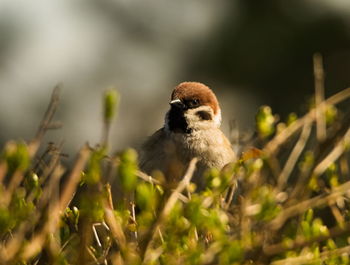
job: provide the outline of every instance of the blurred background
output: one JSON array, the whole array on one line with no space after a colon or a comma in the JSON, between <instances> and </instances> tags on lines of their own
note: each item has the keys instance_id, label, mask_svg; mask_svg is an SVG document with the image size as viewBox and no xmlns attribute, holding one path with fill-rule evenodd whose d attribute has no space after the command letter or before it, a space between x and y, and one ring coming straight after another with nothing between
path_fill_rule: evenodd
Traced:
<instances>
[{"instance_id":1,"label":"blurred background","mask_svg":"<svg viewBox=\"0 0 350 265\"><path fill-rule=\"evenodd\" d=\"M138 147L145 137L162 126L171 91L175 85L183 81L200 81L210 86L218 96L223 110L223 127L227 134L229 120L235 119L241 131L253 130L255 113L260 105L267 104L283 119L290 112L304 113L306 104L314 91L313 80L312 55L316 52L323 53L326 76L326 95L330 95L350 85L350 2L346 0L269 0L265 1L247 0L183 0L173 1L151 0L147 1L127 0L68 0L52 1L0 0L0 145L10 139L32 139L49 100L52 89L59 82L63 82L62 99L56 118L64 123L63 129L48 132L45 141L65 140L64 151L72 155L86 141L93 145L100 141L102 124L102 95L107 88L116 87L121 95L118 117L114 125L111 139L114 151L130 146Z\"/></svg>"}]
</instances>

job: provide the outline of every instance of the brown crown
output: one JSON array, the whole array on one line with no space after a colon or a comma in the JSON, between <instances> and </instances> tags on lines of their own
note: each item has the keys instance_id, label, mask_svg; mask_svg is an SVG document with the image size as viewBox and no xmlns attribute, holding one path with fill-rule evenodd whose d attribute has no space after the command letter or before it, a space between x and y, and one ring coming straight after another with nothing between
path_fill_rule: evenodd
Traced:
<instances>
[{"instance_id":1,"label":"brown crown","mask_svg":"<svg viewBox=\"0 0 350 265\"><path fill-rule=\"evenodd\" d=\"M216 115L219 110L219 105L216 97L212 90L207 86L201 83L197 82L184 82L176 86L172 93L171 98L171 100L178 99L182 101L187 100L197 99L200 101L200 105L205 105L210 106L213 110Z\"/></svg>"}]
</instances>

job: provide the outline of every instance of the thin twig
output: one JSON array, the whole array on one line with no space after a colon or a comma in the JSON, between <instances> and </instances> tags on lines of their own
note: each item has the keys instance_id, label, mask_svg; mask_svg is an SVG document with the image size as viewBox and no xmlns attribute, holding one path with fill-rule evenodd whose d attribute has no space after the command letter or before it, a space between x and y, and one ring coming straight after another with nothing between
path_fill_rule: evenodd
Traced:
<instances>
[{"instance_id":1,"label":"thin twig","mask_svg":"<svg viewBox=\"0 0 350 265\"><path fill-rule=\"evenodd\" d=\"M310 264L314 262L322 262L332 257L339 257L343 254L350 254L350 245L345 247L332 250L324 251L319 254L319 257L310 252L306 254L298 256L299 257L293 257L285 259L274 261L270 264L273 265L291 265L306 264Z\"/></svg>"},{"instance_id":2,"label":"thin twig","mask_svg":"<svg viewBox=\"0 0 350 265\"><path fill-rule=\"evenodd\" d=\"M318 176L324 173L329 166L335 161L340 158L346 149L347 144L349 144L350 140L350 130L347 123L343 124L341 129L339 129L333 138L328 140L327 144L325 145L325 149L318 153L315 160L319 161L320 157L323 157L325 152L330 152L319 162L302 173L295 187L290 196L291 199L297 196L300 196L300 192L304 190L304 186L309 178L311 171L311 176ZM330 147L333 148L329 151ZM341 137L339 141L338 137ZM341 136L339 135L344 134ZM332 146L335 145L335 147Z\"/></svg>"},{"instance_id":3,"label":"thin twig","mask_svg":"<svg viewBox=\"0 0 350 265\"><path fill-rule=\"evenodd\" d=\"M77 237L77 234L74 234L70 235L70 236L61 247L60 252L61 253L63 252L66 247L73 239Z\"/></svg>"},{"instance_id":4,"label":"thin twig","mask_svg":"<svg viewBox=\"0 0 350 265\"><path fill-rule=\"evenodd\" d=\"M227 192L226 197L223 203L223 208L226 210L228 210L233 200L233 199L238 187L238 182L236 179L229 187Z\"/></svg>"},{"instance_id":5,"label":"thin twig","mask_svg":"<svg viewBox=\"0 0 350 265\"><path fill-rule=\"evenodd\" d=\"M105 186L105 188L107 192L108 205L110 209L114 210L113 200L111 190L111 186L108 182Z\"/></svg>"},{"instance_id":6,"label":"thin twig","mask_svg":"<svg viewBox=\"0 0 350 265\"><path fill-rule=\"evenodd\" d=\"M38 148L43 137L47 130L50 129L52 119L58 107L60 98L60 91L62 84L57 84L54 89L52 93L50 102L46 111L41 121L37 132L34 139L29 145L29 151L31 156L35 156L34 155L38 149Z\"/></svg>"},{"instance_id":7,"label":"thin twig","mask_svg":"<svg viewBox=\"0 0 350 265\"><path fill-rule=\"evenodd\" d=\"M95 264L99 265L100 264L98 260L95 256L90 247L86 246L86 249L87 251L94 261Z\"/></svg>"},{"instance_id":8,"label":"thin twig","mask_svg":"<svg viewBox=\"0 0 350 265\"><path fill-rule=\"evenodd\" d=\"M327 195L323 194L304 201L285 209L267 225L274 230L278 230L289 218L302 213L311 208L319 207L327 203L328 205L335 204L338 198L344 194L347 193L350 188L350 180L339 186L334 188L331 193Z\"/></svg>"},{"instance_id":9,"label":"thin twig","mask_svg":"<svg viewBox=\"0 0 350 265\"><path fill-rule=\"evenodd\" d=\"M316 243L324 241L330 238L333 238L350 233L350 224L349 224L343 228L339 227L335 227L329 230L329 233L326 235L322 235L308 239L304 238L306 237L298 237L294 240L291 242L287 244L284 242L279 243L272 245L265 246L263 249L264 253L269 256L273 256L284 252L290 250L300 248L311 245L314 243Z\"/></svg>"},{"instance_id":10,"label":"thin twig","mask_svg":"<svg viewBox=\"0 0 350 265\"><path fill-rule=\"evenodd\" d=\"M93 225L92 223L92 228L94 236L99 247L102 247L102 245L97 232L96 230L96 226L98 225L102 225L99 223L94 223Z\"/></svg>"},{"instance_id":11,"label":"thin twig","mask_svg":"<svg viewBox=\"0 0 350 265\"><path fill-rule=\"evenodd\" d=\"M318 53L316 53L313 57L314 72L315 86L315 102L316 110L316 131L317 139L319 142L323 142L326 138L326 133L325 110L325 105L323 104L325 91L324 90L324 75L323 62L322 55Z\"/></svg>"},{"instance_id":12,"label":"thin twig","mask_svg":"<svg viewBox=\"0 0 350 265\"><path fill-rule=\"evenodd\" d=\"M57 167L61 167L63 171L63 168L60 163L60 154L62 146L60 146L54 153L50 161L43 171L41 175L40 176L40 183L43 184L50 175L47 186L43 189L43 193L38 203L37 204L37 209L39 210L43 208L50 199L53 190L59 188L59 182L58 184L59 179L55 178L56 175L52 173L56 170L57 172ZM33 190L28 196L28 201L32 201L34 199L35 195L35 190Z\"/></svg>"},{"instance_id":13,"label":"thin twig","mask_svg":"<svg viewBox=\"0 0 350 265\"><path fill-rule=\"evenodd\" d=\"M50 218L46 222L41 230L35 234L35 235L25 246L21 253L21 257L25 260L30 258L37 253L42 249L45 243L47 235L52 232L56 230L57 226L59 223L59 216L60 212L57 209L58 202L55 200L55 206L52 206L52 209L50 213ZM53 173L53 177L58 180L62 175L64 171L61 167L57 167ZM13 258L16 253L14 250L15 241L12 245L10 241L7 247L10 251L11 249L12 257L9 259ZM24 234L20 236L24 236Z\"/></svg>"},{"instance_id":14,"label":"thin twig","mask_svg":"<svg viewBox=\"0 0 350 265\"><path fill-rule=\"evenodd\" d=\"M183 178L179 183L176 189L174 190L165 204L156 222L144 238L150 238L145 245L144 251L141 250L141 253L144 253L144 257L143 261L146 263L151 260L151 255L153 246L152 245L157 235L156 231L161 228L165 221L167 217L173 208L179 197L179 195L187 186L189 184L194 172L198 158L193 158L190 163L188 168Z\"/></svg>"},{"instance_id":15,"label":"thin twig","mask_svg":"<svg viewBox=\"0 0 350 265\"><path fill-rule=\"evenodd\" d=\"M39 126L38 130L36 134L35 139L40 139L42 138L50 123L57 109L60 98L60 91L62 84L59 84L55 86L52 93L50 102L42 120Z\"/></svg>"},{"instance_id":16,"label":"thin twig","mask_svg":"<svg viewBox=\"0 0 350 265\"><path fill-rule=\"evenodd\" d=\"M330 208L333 215L335 219L340 226L343 226L345 222L345 219L341 213L338 207L334 204L329 206L331 207Z\"/></svg>"},{"instance_id":17,"label":"thin twig","mask_svg":"<svg viewBox=\"0 0 350 265\"><path fill-rule=\"evenodd\" d=\"M305 123L305 124L302 131L298 141L292 151L280 175L279 175L277 188L278 190L282 190L288 179L299 157L303 150L310 135L311 129L311 123Z\"/></svg>"},{"instance_id":18,"label":"thin twig","mask_svg":"<svg viewBox=\"0 0 350 265\"><path fill-rule=\"evenodd\" d=\"M104 208L105 216L105 220L108 226L122 253L123 253L127 250L126 245L126 238L121 225L116 219L116 218L112 210L106 205L105 210Z\"/></svg>"},{"instance_id":19,"label":"thin twig","mask_svg":"<svg viewBox=\"0 0 350 265\"><path fill-rule=\"evenodd\" d=\"M155 179L150 176L146 174L141 171L137 171L136 174L138 177L145 181L149 183L154 184L160 185L162 183L159 180Z\"/></svg>"},{"instance_id":20,"label":"thin twig","mask_svg":"<svg viewBox=\"0 0 350 265\"><path fill-rule=\"evenodd\" d=\"M68 181L65 185L62 196L61 196L59 204L59 209L62 211L67 207L73 196L75 192L77 186L81 178L81 174L86 164L89 157L90 151L90 150L86 144L80 151L78 155L78 157L74 165L73 169L68 177Z\"/></svg>"},{"instance_id":21,"label":"thin twig","mask_svg":"<svg viewBox=\"0 0 350 265\"><path fill-rule=\"evenodd\" d=\"M133 200L131 203L130 201L131 207L131 217L134 224L137 224L136 219L135 204L135 203ZM137 241L138 235L138 233L136 229L135 232L133 233L134 235L134 237Z\"/></svg>"},{"instance_id":22,"label":"thin twig","mask_svg":"<svg viewBox=\"0 0 350 265\"><path fill-rule=\"evenodd\" d=\"M343 154L346 148L347 144L349 144L350 140L350 129L348 129L348 130L343 137L331 151L315 168L313 171L312 175L320 176L329 166Z\"/></svg>"},{"instance_id":23,"label":"thin twig","mask_svg":"<svg viewBox=\"0 0 350 265\"><path fill-rule=\"evenodd\" d=\"M291 136L304 126L305 123L310 122L310 119L315 121L315 113L317 108L323 108L323 105L334 105L339 103L349 98L350 96L350 87L349 87L334 95L329 98L322 103L314 109L310 110L309 112L299 119L283 130L278 134L264 147L263 152L267 154L272 154L276 152L282 144L286 142Z\"/></svg>"},{"instance_id":24,"label":"thin twig","mask_svg":"<svg viewBox=\"0 0 350 265\"><path fill-rule=\"evenodd\" d=\"M186 203L188 203L190 201L188 197L180 193L179 196L179 198L178 198L181 202Z\"/></svg>"}]
</instances>

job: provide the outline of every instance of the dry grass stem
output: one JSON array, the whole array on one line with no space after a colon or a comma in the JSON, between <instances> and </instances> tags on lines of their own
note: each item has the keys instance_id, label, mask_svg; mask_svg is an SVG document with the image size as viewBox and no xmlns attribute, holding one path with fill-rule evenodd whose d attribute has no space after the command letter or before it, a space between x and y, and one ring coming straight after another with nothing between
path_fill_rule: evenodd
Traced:
<instances>
[{"instance_id":1,"label":"dry grass stem","mask_svg":"<svg viewBox=\"0 0 350 265\"><path fill-rule=\"evenodd\" d=\"M34 156L38 149L40 145L42 139L47 130L50 129L52 120L57 110L59 104L60 98L60 96L61 84L58 84L53 90L51 97L51 99L47 109L41 121L37 132L34 139L29 145L29 152L32 157Z\"/></svg>"},{"instance_id":2,"label":"dry grass stem","mask_svg":"<svg viewBox=\"0 0 350 265\"><path fill-rule=\"evenodd\" d=\"M94 263L95 264L99 265L100 263L98 259L96 257L91 249L91 248L86 246L87 253L89 254L92 259L93 259Z\"/></svg>"},{"instance_id":3,"label":"dry grass stem","mask_svg":"<svg viewBox=\"0 0 350 265\"><path fill-rule=\"evenodd\" d=\"M350 87L349 87L334 95L329 98L322 103L314 109L313 109L283 130L278 134L270 141L266 145L263 149L263 152L271 155L275 153L283 143L284 143L295 133L305 125L305 123L315 120L315 115L316 109L325 107L322 105L335 105L349 98L350 96Z\"/></svg>"},{"instance_id":4,"label":"dry grass stem","mask_svg":"<svg viewBox=\"0 0 350 265\"><path fill-rule=\"evenodd\" d=\"M50 124L57 109L59 104L60 98L60 96L61 84L58 84L53 90L51 97L51 99L47 109L41 122L40 123L38 130L35 136L35 139L41 139L45 133Z\"/></svg>"},{"instance_id":5,"label":"dry grass stem","mask_svg":"<svg viewBox=\"0 0 350 265\"><path fill-rule=\"evenodd\" d=\"M312 252L296 257L295 257L279 260L272 262L271 265L294 265L311 264L315 263L319 264L319 260L324 261L332 257L339 257L344 254L350 254L350 245L345 247L333 250L325 251L322 252L318 255L321 257L318 257L311 253Z\"/></svg>"},{"instance_id":6,"label":"dry grass stem","mask_svg":"<svg viewBox=\"0 0 350 265\"><path fill-rule=\"evenodd\" d=\"M73 197L74 193L75 195L76 188L81 178L81 174L85 166L88 159L89 158L90 150L86 144L80 151L77 159L65 185L63 191L59 204L59 208L62 212L69 204L69 203Z\"/></svg>"},{"instance_id":7,"label":"dry grass stem","mask_svg":"<svg viewBox=\"0 0 350 265\"><path fill-rule=\"evenodd\" d=\"M318 53L316 53L313 57L314 70L315 88L315 96L316 116L316 133L318 141L321 142L325 140L326 138L326 132L325 109L325 105L323 104L325 91L324 90L324 75L323 62L322 55Z\"/></svg>"},{"instance_id":8,"label":"dry grass stem","mask_svg":"<svg viewBox=\"0 0 350 265\"><path fill-rule=\"evenodd\" d=\"M113 200L112 197L111 186L108 182L105 186L105 187L107 193L108 205L110 209L114 210Z\"/></svg>"},{"instance_id":9,"label":"dry grass stem","mask_svg":"<svg viewBox=\"0 0 350 265\"><path fill-rule=\"evenodd\" d=\"M139 178L147 182L152 184L161 185L161 182L159 180L155 179L152 177L146 174L141 171L138 170L136 173Z\"/></svg>"},{"instance_id":10,"label":"dry grass stem","mask_svg":"<svg viewBox=\"0 0 350 265\"><path fill-rule=\"evenodd\" d=\"M344 226L345 222L345 219L338 208L336 204L333 204L329 206L334 217L337 222L340 226Z\"/></svg>"},{"instance_id":11,"label":"dry grass stem","mask_svg":"<svg viewBox=\"0 0 350 265\"><path fill-rule=\"evenodd\" d=\"M97 232L96 230L96 226L102 225L99 223L94 223L96 224L92 224L92 230L97 243L99 247L102 247L102 245Z\"/></svg>"},{"instance_id":12,"label":"dry grass stem","mask_svg":"<svg viewBox=\"0 0 350 265\"><path fill-rule=\"evenodd\" d=\"M237 190L238 184L237 180L236 182L235 180L230 186L228 189L225 199L223 202L223 208L226 210L228 210L233 200L235 194Z\"/></svg>"},{"instance_id":13,"label":"dry grass stem","mask_svg":"<svg viewBox=\"0 0 350 265\"><path fill-rule=\"evenodd\" d=\"M268 245L264 246L263 250L266 255L271 256L290 250L301 248L303 247L312 245L313 243L320 242L324 241L330 238L334 238L339 236L342 235L350 234L350 224L348 224L342 228L340 227L335 227L329 230L329 232L327 235L323 235L311 238L312 239L307 239L304 237L299 236L293 241L287 244L283 243L279 243L272 245Z\"/></svg>"},{"instance_id":14,"label":"dry grass stem","mask_svg":"<svg viewBox=\"0 0 350 265\"><path fill-rule=\"evenodd\" d=\"M295 167L296 164L309 138L311 131L312 126L310 121L303 126L303 129L297 143L296 144L288 158L288 159L281 173L278 178L278 182L277 187L278 190L282 190L286 184L289 177Z\"/></svg>"},{"instance_id":15,"label":"dry grass stem","mask_svg":"<svg viewBox=\"0 0 350 265\"><path fill-rule=\"evenodd\" d=\"M106 206L105 209L105 220L113 236L119 247L122 252L127 250L126 239L123 229L121 225L114 215L113 210Z\"/></svg>"},{"instance_id":16,"label":"dry grass stem","mask_svg":"<svg viewBox=\"0 0 350 265\"><path fill-rule=\"evenodd\" d=\"M333 189L332 192L327 195L323 194L304 201L285 209L267 225L273 230L277 230L281 228L281 227L289 218L302 213L306 211L311 208L315 208L324 205L332 205L336 203L337 199L347 193L350 188L350 181L349 181Z\"/></svg>"},{"instance_id":17,"label":"dry grass stem","mask_svg":"<svg viewBox=\"0 0 350 265\"><path fill-rule=\"evenodd\" d=\"M324 159L317 165L313 171L312 175L314 175L318 176L325 172L326 169L343 154L347 146L350 142L350 129L348 129L348 130L344 136Z\"/></svg>"}]
</instances>

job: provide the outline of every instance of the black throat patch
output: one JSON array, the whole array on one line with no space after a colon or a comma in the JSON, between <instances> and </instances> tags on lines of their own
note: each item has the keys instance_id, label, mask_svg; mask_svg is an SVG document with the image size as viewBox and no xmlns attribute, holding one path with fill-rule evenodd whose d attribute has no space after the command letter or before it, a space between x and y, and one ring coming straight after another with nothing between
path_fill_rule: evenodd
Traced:
<instances>
[{"instance_id":1,"label":"black throat patch","mask_svg":"<svg viewBox=\"0 0 350 265\"><path fill-rule=\"evenodd\" d=\"M180 108L172 106L170 109L168 117L168 122L169 130L176 133L191 133L191 129L189 128L184 116L184 110Z\"/></svg>"}]
</instances>

